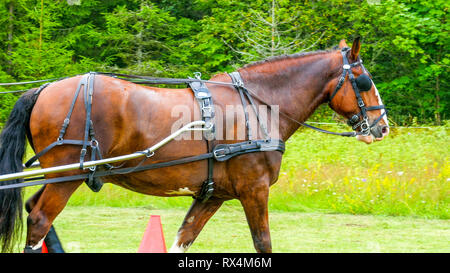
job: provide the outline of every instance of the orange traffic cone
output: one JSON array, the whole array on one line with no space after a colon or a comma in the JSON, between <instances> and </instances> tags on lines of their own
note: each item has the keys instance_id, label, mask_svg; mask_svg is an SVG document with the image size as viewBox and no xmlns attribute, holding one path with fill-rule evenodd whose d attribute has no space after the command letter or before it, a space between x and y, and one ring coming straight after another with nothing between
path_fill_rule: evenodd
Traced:
<instances>
[{"instance_id":1,"label":"orange traffic cone","mask_svg":"<svg viewBox=\"0 0 450 273\"><path fill-rule=\"evenodd\" d=\"M142 240L137 253L166 253L167 251L163 232L161 223L161 219L159 215L151 215L146 229Z\"/></svg>"},{"instance_id":2,"label":"orange traffic cone","mask_svg":"<svg viewBox=\"0 0 450 273\"><path fill-rule=\"evenodd\" d=\"M49 253L48 250L47 246L46 246L45 242L43 242L42 249L41 253Z\"/></svg>"}]
</instances>

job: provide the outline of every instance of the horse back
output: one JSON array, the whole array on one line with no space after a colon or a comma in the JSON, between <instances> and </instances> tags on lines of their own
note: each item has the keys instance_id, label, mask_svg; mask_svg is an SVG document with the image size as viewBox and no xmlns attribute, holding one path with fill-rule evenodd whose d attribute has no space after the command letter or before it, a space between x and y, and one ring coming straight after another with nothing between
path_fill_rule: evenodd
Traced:
<instances>
[{"instance_id":1,"label":"horse back","mask_svg":"<svg viewBox=\"0 0 450 273\"><path fill-rule=\"evenodd\" d=\"M136 151L146 149L171 133L172 125L179 117L172 113L173 105L180 105L187 109L193 109L195 101L189 89L167 89L142 86L126 81L102 75L95 75L91 119L94 126L95 137L99 142L103 157L108 157L132 153ZM30 117L30 123L31 141L37 153L57 140L60 131L75 95L76 89L83 76L77 76L53 83L41 91ZM84 92L83 87L74 105L70 122L63 139L83 140L84 135L86 116ZM79 160L80 147L67 145L62 145L45 154L40 160L43 167L74 163ZM61 156L62 150L66 155ZM175 152L175 157L180 152Z\"/></svg>"}]
</instances>

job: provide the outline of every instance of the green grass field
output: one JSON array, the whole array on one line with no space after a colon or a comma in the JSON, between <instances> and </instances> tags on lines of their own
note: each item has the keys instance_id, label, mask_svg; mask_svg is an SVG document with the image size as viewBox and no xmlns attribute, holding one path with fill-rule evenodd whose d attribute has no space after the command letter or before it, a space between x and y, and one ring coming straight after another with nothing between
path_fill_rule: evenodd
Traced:
<instances>
[{"instance_id":1,"label":"green grass field","mask_svg":"<svg viewBox=\"0 0 450 273\"><path fill-rule=\"evenodd\" d=\"M450 223L445 220L404 217L316 213L271 211L270 220L273 252L303 253L309 252L450 252ZM129 208L82 206L70 206L55 220L55 226L67 252L81 252L136 253L151 214L161 216L167 248L171 246L187 209L167 209ZM255 252L243 209L233 205L226 205L212 217L189 250L192 253L216 253Z\"/></svg>"},{"instance_id":2,"label":"green grass field","mask_svg":"<svg viewBox=\"0 0 450 273\"><path fill-rule=\"evenodd\" d=\"M430 130L394 129L388 138L381 142L370 145L358 142L353 139L328 136L308 130L301 130L288 141L279 180L271 189L269 206L273 247L275 252L448 252L450 239L450 191L449 142L448 129L444 127L435 127ZM100 193L93 193L84 185L72 197L67 207L54 223L67 250L71 252L136 252L150 214L158 214L162 216L167 246L171 245L173 240L192 199L187 197L162 198L142 195L111 185L105 185ZM190 252L254 252L248 227L239 202L235 200L227 202L210 221L191 248ZM26 188L26 197L37 189Z\"/></svg>"}]
</instances>

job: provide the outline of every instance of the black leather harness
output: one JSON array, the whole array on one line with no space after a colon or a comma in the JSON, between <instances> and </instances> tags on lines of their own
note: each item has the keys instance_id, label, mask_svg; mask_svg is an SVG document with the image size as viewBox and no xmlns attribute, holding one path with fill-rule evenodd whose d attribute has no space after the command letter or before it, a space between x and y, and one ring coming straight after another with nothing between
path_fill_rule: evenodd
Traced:
<instances>
[{"instance_id":1,"label":"black leather harness","mask_svg":"<svg viewBox=\"0 0 450 273\"><path fill-rule=\"evenodd\" d=\"M212 142L215 138L215 130L214 117L215 115L214 106L211 94L205 83L199 81L197 82L192 82L188 83L188 84L194 93L194 95L199 105L202 118L203 121L205 121L205 126L206 130L202 132L206 142L207 152L210 153L212 148ZM214 161L212 157L207 158L207 180L204 181L199 195L196 197L199 201L204 202L209 199L212 195L214 190L213 171L214 165ZM198 71L195 75L198 80L201 80L201 75Z\"/></svg>"},{"instance_id":2,"label":"black leather harness","mask_svg":"<svg viewBox=\"0 0 450 273\"><path fill-rule=\"evenodd\" d=\"M277 151L284 153L285 145L283 140L271 140L264 125L260 122L260 118L256 107L238 72L229 74L233 82L233 85L239 93L244 108L248 140L240 143L214 145L215 138L214 107L212 96L206 85L200 78L200 74L195 75L198 81L187 81L199 105L203 121L206 129L203 134L207 148L207 153L195 156L164 162L126 168L114 167L108 164L102 165L102 169L98 171L96 167L89 168L89 173L26 183L27 186L57 183L84 179L89 188L95 192L99 191L103 184L99 178L111 175L119 175L173 166L201 160L208 160L207 179L203 183L200 192L193 197L201 202L205 202L212 196L214 189L213 173L214 161L222 162L239 155L256 152ZM90 72L82 77L77 88L68 113L64 121L57 140L38 153L25 163L26 168L53 148L62 145L75 145L82 146L80 154L80 169L84 170L83 163L89 146L92 160L102 159L99 143L95 138L94 126L91 119L92 103L94 88L95 72ZM84 140L65 140L64 136L69 124L74 107L82 86L84 89L84 98L86 114L86 119L84 135ZM251 104L265 138L261 140L253 140L250 125L248 112L246 112L247 100ZM8 188L23 187L22 183L21 184L7 185ZM37 94L46 87L36 90ZM36 178L31 178L24 181L36 180ZM0 186L1 190L5 186Z\"/></svg>"},{"instance_id":3,"label":"black leather harness","mask_svg":"<svg viewBox=\"0 0 450 273\"><path fill-rule=\"evenodd\" d=\"M269 135L263 123L260 122L260 118L255 104L245 88L239 72L234 72L229 74L235 87L239 93L243 107L245 116L246 134L247 141L238 143L212 145L215 138L214 109L214 105L212 100L212 96L205 83L201 81L201 76L200 72L196 74L196 78L200 81L188 83L194 93L199 105L203 121L205 121L205 127L211 129L204 131L204 135L208 151L212 156L208 158L208 166L207 179L203 183L200 194L194 198L201 202L205 202L212 196L214 189L213 173L214 163L214 159L217 161L225 161L235 156L253 152L272 151L278 151L284 153L285 148L283 140L278 140L274 141L269 138ZM265 136L265 140L252 140L251 129L249 119L249 115L247 111L247 104L246 97L252 106L260 126Z\"/></svg>"},{"instance_id":4,"label":"black leather harness","mask_svg":"<svg viewBox=\"0 0 450 273\"><path fill-rule=\"evenodd\" d=\"M84 169L83 165L87 152L87 148L89 145L91 156L90 161L102 159L102 157L98 141L95 138L94 126L91 117L95 78L96 72L89 72L82 77L78 85L70 107L62 126L57 140L35 155L25 163L25 167L29 167L38 159L56 146L65 145L74 145L81 146L80 157L80 170ZM64 139L65 134L70 122L71 117L74 109L75 104L79 96L82 86L84 90L84 102L86 114L84 136L84 140L68 140ZM87 178L86 183L93 192L99 192L103 184L100 179L95 179L94 175L98 167L94 166L89 168L90 173ZM44 88L39 88L34 94L39 94ZM111 167L108 163L106 166Z\"/></svg>"}]
</instances>

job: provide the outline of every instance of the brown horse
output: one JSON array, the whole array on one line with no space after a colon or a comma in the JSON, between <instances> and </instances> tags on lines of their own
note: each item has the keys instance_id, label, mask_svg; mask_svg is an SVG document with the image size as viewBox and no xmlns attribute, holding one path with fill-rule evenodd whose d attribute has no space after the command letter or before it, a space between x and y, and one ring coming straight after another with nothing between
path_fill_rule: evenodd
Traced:
<instances>
[{"instance_id":1,"label":"brown horse","mask_svg":"<svg viewBox=\"0 0 450 273\"><path fill-rule=\"evenodd\" d=\"M239 70L246 87L261 100L256 100L258 105L264 102L279 106L280 112L278 130L279 138L286 141L313 112L322 103L329 102L330 107L342 116L350 118L361 111L350 80L345 76L340 88L336 88L343 71L343 59L340 48L278 57L248 65ZM198 112L198 105L190 89L167 89L144 86L102 75L97 75L95 81L91 119L95 127L95 133L104 158L133 153L151 146L170 134L174 123L179 120L179 116L173 114L174 106L182 106L193 113ZM204 203L194 200L179 230L171 251L186 251L210 218L220 207L225 200L239 199L244 209L251 232L255 249L259 252L272 252L268 218L268 203L269 187L277 181L283 154L277 151L245 153L223 162L215 162L213 172L215 187L213 196ZM77 76L52 83L41 92L37 98L29 91L16 103L0 140L0 170L2 174L21 171L26 134L35 152L39 152L57 139L61 125L73 99L74 93L81 76ZM103 181L115 184L139 193L160 196L192 196L199 192L207 176L207 160L153 170L105 177ZM63 209L72 194L84 181L74 181L43 186L26 204L28 215L26 246L36 249L40 247L54 220ZM0 191L0 234L4 252L11 250L21 219L22 203L20 189ZM146 163L162 162L201 154L207 152L206 141L199 139L182 139L171 142L159 149ZM43 168L79 162L81 149L77 146L62 145L56 147L39 159ZM375 108L367 112L368 120L372 125L368 134L356 136L358 140L368 143L383 139L388 133L388 124L382 108ZM216 109L242 105L239 94L234 87L208 83ZM85 123L85 110L81 94L74 107L73 114L66 133L67 139L80 139L83 135ZM223 115L222 124L235 124L220 129L223 136L234 136L234 139L214 140L214 144L238 142L237 127L245 121L241 115ZM376 86L372 84L367 92L361 92L362 99L368 107L382 105ZM346 56L351 64L359 61L360 40L356 38ZM363 66L352 66L351 71L355 77L369 74ZM77 170L58 174L47 174L46 179L83 173ZM226 74L215 75L211 80L230 83L230 77ZM136 166L141 160L128 161L124 166ZM348 47L343 39L338 47Z\"/></svg>"}]
</instances>

